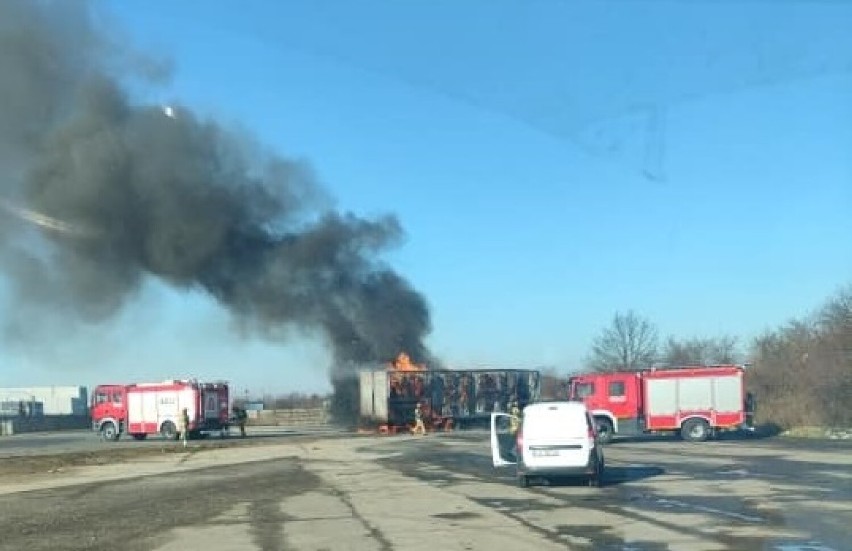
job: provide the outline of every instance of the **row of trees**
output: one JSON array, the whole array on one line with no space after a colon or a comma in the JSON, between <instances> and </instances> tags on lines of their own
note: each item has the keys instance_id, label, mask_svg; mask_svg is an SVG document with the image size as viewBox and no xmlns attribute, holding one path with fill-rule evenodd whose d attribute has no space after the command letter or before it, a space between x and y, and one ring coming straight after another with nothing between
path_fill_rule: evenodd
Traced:
<instances>
[{"instance_id":1,"label":"row of trees","mask_svg":"<svg viewBox=\"0 0 852 551\"><path fill-rule=\"evenodd\" d=\"M594 340L588 364L591 369L602 372L621 370L634 370L641 369L654 365L702 365L732 363L741 361L742 355L739 350L737 337L727 335L709 338L694 338L680 339L671 335L661 343L656 326L648 319L632 311L624 313L616 313L609 327L603 329L600 335Z\"/></svg>"},{"instance_id":2,"label":"row of trees","mask_svg":"<svg viewBox=\"0 0 852 551\"><path fill-rule=\"evenodd\" d=\"M632 311L616 313L610 325L594 340L587 367L597 371L632 370L654 366L706 365L730 363L746 363L750 364L747 382L758 401L758 421L784 427L816 425L852 426L852 306L852 286L837 293L811 315L795 320L745 343L732 336L684 339L670 336L661 342L657 328L650 320Z\"/></svg>"}]
</instances>

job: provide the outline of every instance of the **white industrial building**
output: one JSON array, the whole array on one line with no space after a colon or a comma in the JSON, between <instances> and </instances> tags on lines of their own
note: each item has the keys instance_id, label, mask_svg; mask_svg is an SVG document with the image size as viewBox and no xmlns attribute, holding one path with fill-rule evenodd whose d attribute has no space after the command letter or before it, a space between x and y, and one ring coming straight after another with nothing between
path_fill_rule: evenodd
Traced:
<instances>
[{"instance_id":1,"label":"white industrial building","mask_svg":"<svg viewBox=\"0 0 852 551\"><path fill-rule=\"evenodd\" d=\"M0 415L17 415L23 405L24 410L33 415L56 416L88 416L88 395L87 388L83 386L51 386L49 387L10 388L0 388Z\"/></svg>"}]
</instances>

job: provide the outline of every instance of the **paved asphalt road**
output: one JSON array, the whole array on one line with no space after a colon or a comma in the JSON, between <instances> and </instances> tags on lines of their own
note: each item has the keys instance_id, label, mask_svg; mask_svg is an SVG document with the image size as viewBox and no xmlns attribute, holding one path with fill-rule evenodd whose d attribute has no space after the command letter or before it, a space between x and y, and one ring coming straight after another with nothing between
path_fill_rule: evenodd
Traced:
<instances>
[{"instance_id":1,"label":"paved asphalt road","mask_svg":"<svg viewBox=\"0 0 852 551\"><path fill-rule=\"evenodd\" d=\"M355 549L359 550L458 549L572 549L586 551L849 551L852 540L852 444L845 442L805 442L776 439L689 444L675 440L625 441L605 447L609 472L604 488L592 488L570 481L518 489L511 469L492 469L484 435L478 433L448 435L341 438L286 443L286 438L269 438L270 445L216 450L196 449L145 463L84 468L56 479L46 475L0 481L0 549L175 549Z\"/></svg>"}]
</instances>

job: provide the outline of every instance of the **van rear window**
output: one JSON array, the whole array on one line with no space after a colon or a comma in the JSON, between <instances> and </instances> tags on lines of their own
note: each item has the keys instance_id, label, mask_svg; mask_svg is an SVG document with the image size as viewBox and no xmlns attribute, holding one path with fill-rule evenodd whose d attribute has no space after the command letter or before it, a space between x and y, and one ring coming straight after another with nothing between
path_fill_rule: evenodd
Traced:
<instances>
[{"instance_id":1,"label":"van rear window","mask_svg":"<svg viewBox=\"0 0 852 551\"><path fill-rule=\"evenodd\" d=\"M575 409L559 408L549 408L532 412L528 411L524 413L524 437L530 441L539 440L558 440L562 438L575 438L588 436L588 416L583 412Z\"/></svg>"}]
</instances>

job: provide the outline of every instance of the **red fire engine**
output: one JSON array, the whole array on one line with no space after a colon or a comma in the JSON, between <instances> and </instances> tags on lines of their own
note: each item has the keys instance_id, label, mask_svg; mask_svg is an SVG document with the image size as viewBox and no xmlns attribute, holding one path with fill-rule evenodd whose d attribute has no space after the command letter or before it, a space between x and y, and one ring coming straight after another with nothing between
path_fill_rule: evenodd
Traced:
<instances>
[{"instance_id":1,"label":"red fire engine","mask_svg":"<svg viewBox=\"0 0 852 551\"><path fill-rule=\"evenodd\" d=\"M204 432L219 431L223 434L229 427L229 386L225 382L204 383L193 380L170 380L157 383L139 383L127 385L101 385L96 387L92 395L91 414L93 427L105 440L117 440L123 432L140 441L152 434L159 434L165 438L172 439L179 437L180 415L185 407L189 418L189 437L197 437Z\"/></svg>"},{"instance_id":2,"label":"red fire engine","mask_svg":"<svg viewBox=\"0 0 852 551\"><path fill-rule=\"evenodd\" d=\"M658 432L679 432L687 441L704 441L718 431L745 428L752 405L744 385L744 367L736 365L720 365L718 366L651 369L638 372L623 372L586 374L569 378L569 398L584 401L595 419L600 440L607 443L616 435L627 436Z\"/></svg>"}]
</instances>

